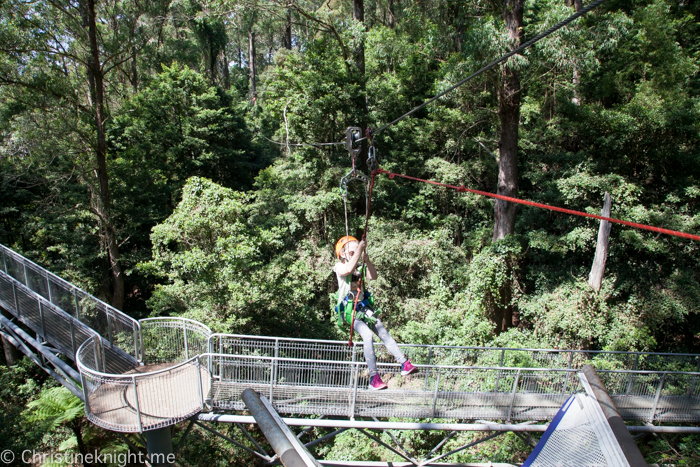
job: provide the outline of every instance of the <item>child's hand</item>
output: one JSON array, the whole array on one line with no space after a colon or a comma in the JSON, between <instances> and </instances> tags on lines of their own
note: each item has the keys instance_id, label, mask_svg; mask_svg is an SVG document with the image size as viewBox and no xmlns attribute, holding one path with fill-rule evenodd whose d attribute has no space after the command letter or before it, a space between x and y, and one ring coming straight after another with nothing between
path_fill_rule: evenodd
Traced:
<instances>
[{"instance_id":1,"label":"child's hand","mask_svg":"<svg viewBox=\"0 0 700 467\"><path fill-rule=\"evenodd\" d=\"M361 240L358 245L358 251L360 251L364 252L364 251L366 247L366 242L365 240ZM362 253L365 254L367 253Z\"/></svg>"}]
</instances>

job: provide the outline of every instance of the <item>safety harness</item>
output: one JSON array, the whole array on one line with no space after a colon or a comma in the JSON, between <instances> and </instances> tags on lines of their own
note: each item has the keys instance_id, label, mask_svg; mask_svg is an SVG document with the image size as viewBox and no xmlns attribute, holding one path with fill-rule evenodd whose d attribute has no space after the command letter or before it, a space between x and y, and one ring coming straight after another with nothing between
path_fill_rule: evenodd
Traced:
<instances>
[{"instance_id":1,"label":"safety harness","mask_svg":"<svg viewBox=\"0 0 700 467\"><path fill-rule=\"evenodd\" d=\"M369 291L361 292L365 273L365 265L363 264L360 270L360 278L358 278L358 289L354 291L352 290L342 298L339 291L335 311L337 315L337 322L338 326L342 327L347 324L354 325L353 314L355 320L360 320L372 326L377 322L377 316L382 312L379 310L375 310L373 295ZM347 284L350 285L352 280L353 274L348 274L345 278ZM348 306L351 302L353 306Z\"/></svg>"}]
</instances>

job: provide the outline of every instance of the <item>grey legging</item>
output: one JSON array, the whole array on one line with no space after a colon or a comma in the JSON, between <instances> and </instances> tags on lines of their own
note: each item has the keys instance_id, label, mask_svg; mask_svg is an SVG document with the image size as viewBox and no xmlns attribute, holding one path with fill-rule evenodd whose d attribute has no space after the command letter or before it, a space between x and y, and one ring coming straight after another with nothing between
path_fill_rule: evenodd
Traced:
<instances>
[{"instance_id":1,"label":"grey legging","mask_svg":"<svg viewBox=\"0 0 700 467\"><path fill-rule=\"evenodd\" d=\"M371 328L364 322L359 320L355 320L354 329L362 337L364 350L364 354L370 373L370 378L378 373L376 359L373 347L373 332L379 336L387 349L392 354L399 364L403 364L407 359L400 350L395 340L389 334L378 318L376 324Z\"/></svg>"}]
</instances>

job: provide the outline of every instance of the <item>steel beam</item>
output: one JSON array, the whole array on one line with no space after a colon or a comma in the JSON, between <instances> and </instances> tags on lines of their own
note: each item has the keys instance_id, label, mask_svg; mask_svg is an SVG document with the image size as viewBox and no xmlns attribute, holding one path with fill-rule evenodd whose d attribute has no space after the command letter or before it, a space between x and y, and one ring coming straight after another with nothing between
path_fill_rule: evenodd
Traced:
<instances>
[{"instance_id":1,"label":"steel beam","mask_svg":"<svg viewBox=\"0 0 700 467\"><path fill-rule=\"evenodd\" d=\"M52 365L53 365L65 372L68 376L76 381L80 381L80 375L77 371L61 360L44 346L11 321L0 314L0 323L34 348L50 361Z\"/></svg>"},{"instance_id":2,"label":"steel beam","mask_svg":"<svg viewBox=\"0 0 700 467\"><path fill-rule=\"evenodd\" d=\"M380 429L417 430L460 431L501 431L524 432L545 432L549 424L532 424L528 422L520 424L479 423L475 424L425 423L395 422L373 422L357 420L310 419L290 418L281 418L289 426L313 426L331 428L357 428ZM627 426L627 430L631 432L682 434L680 433L700 434L700 427L694 426ZM257 423L253 416L234 415L210 413L201 413L196 418L201 421L252 424Z\"/></svg>"},{"instance_id":3,"label":"steel beam","mask_svg":"<svg viewBox=\"0 0 700 467\"><path fill-rule=\"evenodd\" d=\"M261 430L285 467L319 467L319 465L306 449L291 432L288 427L280 418L270 403L252 389L249 388L244 390L241 396L249 411L257 421Z\"/></svg>"}]
</instances>

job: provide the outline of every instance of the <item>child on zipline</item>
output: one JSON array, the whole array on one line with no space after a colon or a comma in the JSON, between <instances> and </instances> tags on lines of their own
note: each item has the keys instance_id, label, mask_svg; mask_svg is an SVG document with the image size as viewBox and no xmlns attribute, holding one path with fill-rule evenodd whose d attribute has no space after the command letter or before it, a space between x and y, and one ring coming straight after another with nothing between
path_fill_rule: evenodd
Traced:
<instances>
[{"instance_id":1,"label":"child on zipline","mask_svg":"<svg viewBox=\"0 0 700 467\"><path fill-rule=\"evenodd\" d=\"M337 258L341 261L333 267L338 280L338 304L336 308L339 325L345 323L350 324L357 295L360 287L355 314L353 329L363 338L364 355L370 371L370 379L369 390L380 390L389 387L382 380L378 371L373 345L373 332L379 336L387 349L401 366L401 374L405 376L418 371L400 350L396 342L389 334L375 314L373 299L370 293L365 291L362 282L364 272L368 280L376 280L377 272L366 251L366 243L350 236L341 238L336 244L335 250ZM362 265L358 266L361 257Z\"/></svg>"}]
</instances>

